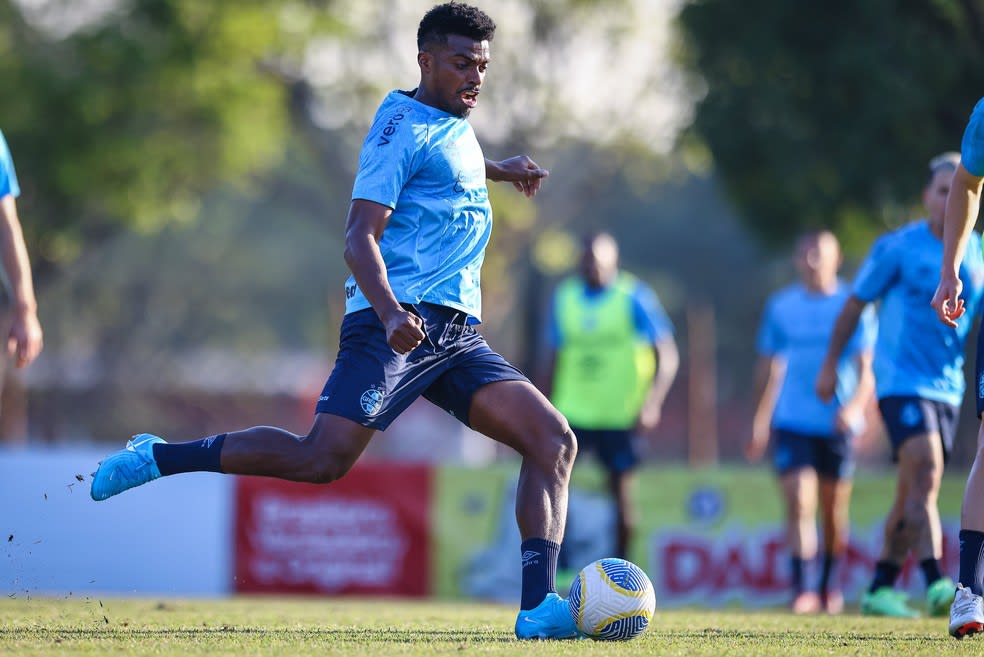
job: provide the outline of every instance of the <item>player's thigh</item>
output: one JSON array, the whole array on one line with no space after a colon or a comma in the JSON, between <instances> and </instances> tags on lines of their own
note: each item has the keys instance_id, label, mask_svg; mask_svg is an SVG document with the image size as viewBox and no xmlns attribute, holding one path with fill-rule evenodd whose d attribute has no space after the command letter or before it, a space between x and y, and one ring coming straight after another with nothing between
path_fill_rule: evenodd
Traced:
<instances>
[{"instance_id":1,"label":"player's thigh","mask_svg":"<svg viewBox=\"0 0 984 657\"><path fill-rule=\"evenodd\" d=\"M903 442L897 451L899 479L908 482L908 494L920 496L925 495L938 488L942 476L944 465L944 452L940 435L936 432L930 432L913 435Z\"/></svg>"},{"instance_id":2,"label":"player's thigh","mask_svg":"<svg viewBox=\"0 0 984 657\"><path fill-rule=\"evenodd\" d=\"M545 396L528 381L512 380L490 383L479 388L472 396L469 412L469 418L472 428L497 441L513 448L524 455L561 450L571 460L576 452L576 445L566 419L549 401Z\"/></svg>"},{"instance_id":3,"label":"player's thigh","mask_svg":"<svg viewBox=\"0 0 984 657\"><path fill-rule=\"evenodd\" d=\"M817 502L817 478L815 470L810 467L799 467L785 471L779 478L780 485L789 511L795 515L815 513Z\"/></svg>"},{"instance_id":4,"label":"player's thigh","mask_svg":"<svg viewBox=\"0 0 984 657\"><path fill-rule=\"evenodd\" d=\"M311 457L315 462L335 467L340 471L335 473L335 478L347 472L367 447L376 430L344 417L327 413L317 413L309 433L304 439L310 449Z\"/></svg>"}]
</instances>

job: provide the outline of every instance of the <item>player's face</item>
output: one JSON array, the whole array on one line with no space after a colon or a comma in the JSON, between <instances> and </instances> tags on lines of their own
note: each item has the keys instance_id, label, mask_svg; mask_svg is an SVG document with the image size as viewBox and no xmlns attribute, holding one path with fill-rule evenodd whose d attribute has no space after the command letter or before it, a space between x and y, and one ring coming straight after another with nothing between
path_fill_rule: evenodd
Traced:
<instances>
[{"instance_id":1,"label":"player's face","mask_svg":"<svg viewBox=\"0 0 984 657\"><path fill-rule=\"evenodd\" d=\"M935 223L942 223L945 213L947 199L954 172L955 170L945 167L935 173L923 193L923 202L931 220Z\"/></svg>"},{"instance_id":2,"label":"player's face","mask_svg":"<svg viewBox=\"0 0 984 657\"><path fill-rule=\"evenodd\" d=\"M488 40L478 41L459 35L449 35L447 44L435 46L419 54L418 58L422 73L422 83L426 88L428 102L439 109L457 116L466 117L477 104L480 91L490 59L490 46Z\"/></svg>"},{"instance_id":3,"label":"player's face","mask_svg":"<svg viewBox=\"0 0 984 657\"><path fill-rule=\"evenodd\" d=\"M581 264L582 275L589 286L596 288L604 287L612 281L617 273L618 261L618 249L612 241L604 239L598 239L588 245L582 255Z\"/></svg>"},{"instance_id":4,"label":"player's face","mask_svg":"<svg viewBox=\"0 0 984 657\"><path fill-rule=\"evenodd\" d=\"M841 263L841 254L839 244L835 237L830 233L823 232L816 236L802 241L798 247L795 260L797 268L803 281L809 286L823 286L834 280Z\"/></svg>"}]
</instances>

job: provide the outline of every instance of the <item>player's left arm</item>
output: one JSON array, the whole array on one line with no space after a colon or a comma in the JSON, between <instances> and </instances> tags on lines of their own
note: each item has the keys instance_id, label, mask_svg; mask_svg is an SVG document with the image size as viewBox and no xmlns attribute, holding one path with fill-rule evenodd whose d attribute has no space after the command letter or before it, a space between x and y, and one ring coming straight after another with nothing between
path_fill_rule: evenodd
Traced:
<instances>
[{"instance_id":1,"label":"player's left arm","mask_svg":"<svg viewBox=\"0 0 984 657\"><path fill-rule=\"evenodd\" d=\"M18 368L26 366L36 358L43 348L43 335L37 312L37 305L33 285L31 267L17 211L15 199L12 194L6 194L0 200L0 261L10 285L13 302L13 318L7 341L7 349Z\"/></svg>"},{"instance_id":2,"label":"player's left arm","mask_svg":"<svg viewBox=\"0 0 984 657\"><path fill-rule=\"evenodd\" d=\"M532 159L525 155L520 155L500 161L485 159L486 177L490 180L498 182L511 182L516 189L529 197L535 196L541 186L543 179L549 175L549 171L536 164Z\"/></svg>"},{"instance_id":3,"label":"player's left arm","mask_svg":"<svg viewBox=\"0 0 984 657\"><path fill-rule=\"evenodd\" d=\"M657 367L638 421L639 429L645 431L656 427L661 419L663 405L679 369L679 352L674 338L670 335L657 341L653 346Z\"/></svg>"},{"instance_id":4,"label":"player's left arm","mask_svg":"<svg viewBox=\"0 0 984 657\"><path fill-rule=\"evenodd\" d=\"M633 297L633 319L637 331L652 344L657 367L637 422L637 428L643 432L656 427L661 419L663 405L679 369L679 352L673 334L672 325L655 292L640 283L636 287Z\"/></svg>"},{"instance_id":5,"label":"player's left arm","mask_svg":"<svg viewBox=\"0 0 984 657\"><path fill-rule=\"evenodd\" d=\"M841 406L835 418L835 429L842 434L853 435L862 424L864 419L865 411L874 395L875 391L875 379L872 366L873 360L873 353L871 349L865 349L856 353L855 360L858 371L858 382L853 396Z\"/></svg>"},{"instance_id":6,"label":"player's left arm","mask_svg":"<svg viewBox=\"0 0 984 657\"><path fill-rule=\"evenodd\" d=\"M949 191L944 219L944 251L939 284L931 303L941 322L956 328L956 321L965 313L964 302L960 297L964 285L959 277L959 266L977 218L980 206L984 177L970 173L961 162L954 173Z\"/></svg>"}]
</instances>

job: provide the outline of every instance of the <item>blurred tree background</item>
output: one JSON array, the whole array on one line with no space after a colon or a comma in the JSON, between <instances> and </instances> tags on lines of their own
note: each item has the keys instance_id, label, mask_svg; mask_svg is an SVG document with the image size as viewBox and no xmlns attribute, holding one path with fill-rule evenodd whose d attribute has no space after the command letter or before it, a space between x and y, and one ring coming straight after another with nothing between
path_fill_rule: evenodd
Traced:
<instances>
[{"instance_id":1,"label":"blurred tree background","mask_svg":"<svg viewBox=\"0 0 984 657\"><path fill-rule=\"evenodd\" d=\"M223 0L0 0L0 124L10 144L24 191L19 206L35 268L47 347L27 374L33 434L114 441L128 431L155 428L166 434L195 435L239 423L280 421L302 431L330 365L343 305L342 231L359 147L375 108L388 89L416 86L415 27L433 1ZM473 122L489 158L528 152L552 174L533 203L503 185L490 185L497 225L483 275L486 335L501 352L535 372L543 305L555 279L572 265L579 232L605 226L621 241L624 266L655 285L688 348L688 308L713 308L717 331L715 386L724 458L737 456L748 420L754 331L765 296L793 276L785 251L803 227L832 226L860 256L872 234L917 215L920 187L929 156L955 147L980 85L981 4L967 1L810 3L653 0L494 0L480 5L499 23L488 80ZM689 384L686 373L675 387L654 452L683 458Z\"/></svg>"}]
</instances>

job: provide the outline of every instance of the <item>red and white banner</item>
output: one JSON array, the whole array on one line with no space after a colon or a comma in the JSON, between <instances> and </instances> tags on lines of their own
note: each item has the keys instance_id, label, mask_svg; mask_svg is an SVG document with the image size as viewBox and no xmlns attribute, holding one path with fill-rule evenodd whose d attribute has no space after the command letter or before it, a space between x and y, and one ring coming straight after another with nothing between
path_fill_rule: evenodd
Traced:
<instances>
[{"instance_id":1,"label":"red and white banner","mask_svg":"<svg viewBox=\"0 0 984 657\"><path fill-rule=\"evenodd\" d=\"M359 463L342 479L328 485L300 484L270 478L242 477L237 479L235 499L235 592L248 592L424 596L430 594L430 511L432 504L431 469L425 465Z\"/></svg>"}]
</instances>

